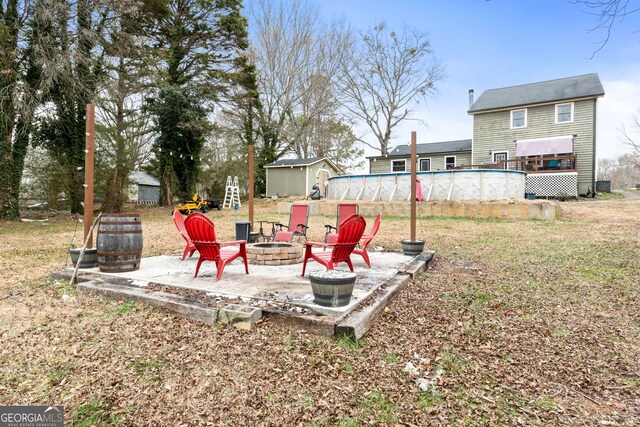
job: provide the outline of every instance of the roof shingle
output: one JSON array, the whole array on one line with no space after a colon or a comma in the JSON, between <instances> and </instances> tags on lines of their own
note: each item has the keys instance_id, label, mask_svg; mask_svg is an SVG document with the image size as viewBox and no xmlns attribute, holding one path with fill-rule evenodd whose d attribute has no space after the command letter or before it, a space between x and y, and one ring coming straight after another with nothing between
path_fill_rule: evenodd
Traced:
<instances>
[{"instance_id":1,"label":"roof shingle","mask_svg":"<svg viewBox=\"0 0 640 427\"><path fill-rule=\"evenodd\" d=\"M603 96L604 90L597 73L583 75L503 88L487 90L481 94L467 112L471 114L483 111L501 109L528 105L532 105L565 100Z\"/></svg>"}]
</instances>

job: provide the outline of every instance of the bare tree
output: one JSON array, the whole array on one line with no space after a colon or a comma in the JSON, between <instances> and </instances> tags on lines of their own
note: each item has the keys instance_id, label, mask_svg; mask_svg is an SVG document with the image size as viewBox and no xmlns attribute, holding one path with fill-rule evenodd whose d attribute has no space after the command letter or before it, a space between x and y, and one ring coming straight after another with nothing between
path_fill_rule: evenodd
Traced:
<instances>
[{"instance_id":1,"label":"bare tree","mask_svg":"<svg viewBox=\"0 0 640 427\"><path fill-rule=\"evenodd\" d=\"M377 139L378 144L374 145L359 137L361 142L380 151L382 155L388 154L388 148L392 130L405 119L412 119L412 106L435 92L435 84L444 77L444 69L433 56L430 43L424 34L406 27L399 33L389 29L385 23L379 23L369 30L359 34L357 40L352 40L350 54L344 57L339 83L339 90L346 109L358 121L363 121Z\"/></svg>"},{"instance_id":2,"label":"bare tree","mask_svg":"<svg viewBox=\"0 0 640 427\"><path fill-rule=\"evenodd\" d=\"M592 53L591 60L607 44L611 36L613 28L616 23L624 20L627 16L640 11L640 7L636 3L635 6L631 0L574 0L574 3L586 6L589 14L596 16L596 24L590 31L604 30L605 35L604 39L600 42L600 46Z\"/></svg>"},{"instance_id":3,"label":"bare tree","mask_svg":"<svg viewBox=\"0 0 640 427\"><path fill-rule=\"evenodd\" d=\"M621 141L631 148L637 153L640 154L640 111L633 114L633 124L631 125L631 129L627 129L624 125L621 130Z\"/></svg>"},{"instance_id":4,"label":"bare tree","mask_svg":"<svg viewBox=\"0 0 640 427\"><path fill-rule=\"evenodd\" d=\"M252 58L257 70L257 85L260 96L260 105L258 116L262 144L268 146L266 151L273 153L275 160L288 152L294 152L301 158L311 151L301 143L301 136L318 118L335 112L338 102L332 95L334 90L332 78L338 71L344 50L339 25L326 26L320 18L317 10L307 1L292 2L260 0L252 11L252 19L256 29L256 36L252 45Z\"/></svg>"}]
</instances>

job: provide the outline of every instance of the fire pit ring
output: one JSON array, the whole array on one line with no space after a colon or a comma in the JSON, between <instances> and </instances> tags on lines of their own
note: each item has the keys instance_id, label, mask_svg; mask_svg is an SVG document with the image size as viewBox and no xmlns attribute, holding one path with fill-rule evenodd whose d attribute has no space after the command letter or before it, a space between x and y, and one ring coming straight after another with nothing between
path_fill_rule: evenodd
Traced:
<instances>
[{"instance_id":1,"label":"fire pit ring","mask_svg":"<svg viewBox=\"0 0 640 427\"><path fill-rule=\"evenodd\" d=\"M247 245L247 257L250 264L267 265L273 265L273 266L294 264L302 262L303 254L303 247L299 245L283 242L269 242L265 243L257 243Z\"/></svg>"}]
</instances>

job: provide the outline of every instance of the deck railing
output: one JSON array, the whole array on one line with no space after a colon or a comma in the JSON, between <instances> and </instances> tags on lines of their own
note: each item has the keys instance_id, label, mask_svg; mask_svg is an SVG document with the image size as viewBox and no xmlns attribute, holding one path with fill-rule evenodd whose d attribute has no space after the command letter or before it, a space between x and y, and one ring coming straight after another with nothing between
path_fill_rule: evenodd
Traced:
<instances>
[{"instance_id":1,"label":"deck railing","mask_svg":"<svg viewBox=\"0 0 640 427\"><path fill-rule=\"evenodd\" d=\"M527 173L552 173L561 171L566 172L577 171L577 155L563 155L561 156L542 156L503 160L496 163L491 163L476 165L463 165L452 168L457 170L464 169L490 169L523 171Z\"/></svg>"}]
</instances>

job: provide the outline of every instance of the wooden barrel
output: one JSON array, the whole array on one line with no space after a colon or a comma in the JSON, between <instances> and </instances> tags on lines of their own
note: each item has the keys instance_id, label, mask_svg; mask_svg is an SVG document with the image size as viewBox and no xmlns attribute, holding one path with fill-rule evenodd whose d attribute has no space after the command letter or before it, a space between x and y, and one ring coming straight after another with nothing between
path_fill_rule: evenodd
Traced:
<instances>
[{"instance_id":1,"label":"wooden barrel","mask_svg":"<svg viewBox=\"0 0 640 427\"><path fill-rule=\"evenodd\" d=\"M309 276L314 297L314 302L319 305L329 307L339 307L348 305L350 301L356 280L356 274L352 272L332 270L324 271L310 273Z\"/></svg>"},{"instance_id":2,"label":"wooden barrel","mask_svg":"<svg viewBox=\"0 0 640 427\"><path fill-rule=\"evenodd\" d=\"M97 247L98 265L101 272L125 272L138 270L140 266L141 257L143 245L143 240L141 219L138 214L103 214L100 221L97 236Z\"/></svg>"}]
</instances>

